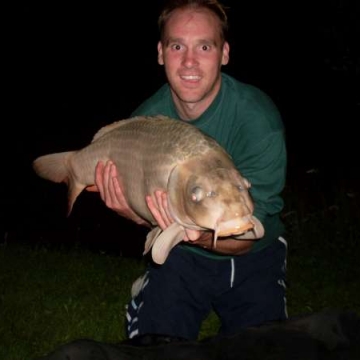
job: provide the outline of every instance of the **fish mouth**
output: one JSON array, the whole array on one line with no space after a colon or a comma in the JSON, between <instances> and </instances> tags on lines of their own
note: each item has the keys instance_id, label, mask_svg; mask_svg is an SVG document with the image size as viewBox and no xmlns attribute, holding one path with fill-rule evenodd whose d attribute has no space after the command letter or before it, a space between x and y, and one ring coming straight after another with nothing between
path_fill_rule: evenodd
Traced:
<instances>
[{"instance_id":1,"label":"fish mouth","mask_svg":"<svg viewBox=\"0 0 360 360\"><path fill-rule=\"evenodd\" d=\"M249 240L258 239L264 236L265 230L262 224L257 217L252 215L248 215L240 219L234 219L218 223L214 230L214 242L213 246L216 247L216 242L218 237L222 237L233 236L237 239L241 240ZM237 237L241 235L241 239Z\"/></svg>"},{"instance_id":2,"label":"fish mouth","mask_svg":"<svg viewBox=\"0 0 360 360\"><path fill-rule=\"evenodd\" d=\"M217 236L221 237L225 237L233 235L239 235L244 233L254 228L254 224L250 222L242 226L232 226L230 227L226 226L224 227L220 225L217 232Z\"/></svg>"},{"instance_id":3,"label":"fish mouth","mask_svg":"<svg viewBox=\"0 0 360 360\"><path fill-rule=\"evenodd\" d=\"M234 236L243 234L250 230L254 229L256 225L256 219L252 216L247 215L241 218L238 218L225 221L219 221L215 229L216 237L220 236L221 237L229 236L234 235Z\"/></svg>"}]
</instances>

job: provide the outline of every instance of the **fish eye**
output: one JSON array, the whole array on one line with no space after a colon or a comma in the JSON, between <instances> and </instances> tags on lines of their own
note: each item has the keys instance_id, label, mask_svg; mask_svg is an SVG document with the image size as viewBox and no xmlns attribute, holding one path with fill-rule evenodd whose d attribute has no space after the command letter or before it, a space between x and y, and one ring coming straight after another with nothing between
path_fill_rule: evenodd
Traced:
<instances>
[{"instance_id":1,"label":"fish eye","mask_svg":"<svg viewBox=\"0 0 360 360\"><path fill-rule=\"evenodd\" d=\"M191 200L195 202L199 202L203 199L204 195L204 193L202 189L200 187L196 186L191 191Z\"/></svg>"},{"instance_id":2,"label":"fish eye","mask_svg":"<svg viewBox=\"0 0 360 360\"><path fill-rule=\"evenodd\" d=\"M238 185L237 187L240 192L243 192L245 189L243 185Z\"/></svg>"}]
</instances>

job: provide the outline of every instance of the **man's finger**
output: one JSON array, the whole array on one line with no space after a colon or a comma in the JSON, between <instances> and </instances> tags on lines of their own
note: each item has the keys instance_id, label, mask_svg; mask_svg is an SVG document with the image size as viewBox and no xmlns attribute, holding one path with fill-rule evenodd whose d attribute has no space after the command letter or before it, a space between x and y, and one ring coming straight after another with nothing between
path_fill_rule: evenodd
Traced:
<instances>
[{"instance_id":1,"label":"man's finger","mask_svg":"<svg viewBox=\"0 0 360 360\"><path fill-rule=\"evenodd\" d=\"M112 182L114 193L116 196L117 202L125 206L125 204L128 208L128 205L121 187L117 177L113 177L112 180Z\"/></svg>"},{"instance_id":2,"label":"man's finger","mask_svg":"<svg viewBox=\"0 0 360 360\"><path fill-rule=\"evenodd\" d=\"M103 187L102 198L105 202L107 206L111 208L112 205L111 202L110 188L112 181L110 181L110 170L111 162L109 161L107 161L104 168L103 173L103 182L104 186Z\"/></svg>"},{"instance_id":3,"label":"man's finger","mask_svg":"<svg viewBox=\"0 0 360 360\"><path fill-rule=\"evenodd\" d=\"M103 195L104 189L103 191L104 186L103 181L103 174L104 164L100 161L99 161L96 166L95 171L95 185L96 185L102 199L103 199Z\"/></svg>"},{"instance_id":4,"label":"man's finger","mask_svg":"<svg viewBox=\"0 0 360 360\"><path fill-rule=\"evenodd\" d=\"M108 168L108 197L112 205L112 207L119 207L123 208L125 206L124 203L122 191L116 186L118 186L118 182L116 180L117 173L116 172L116 168L114 164L110 162L107 164ZM120 193L120 197L118 197L118 193Z\"/></svg>"},{"instance_id":5,"label":"man's finger","mask_svg":"<svg viewBox=\"0 0 360 360\"><path fill-rule=\"evenodd\" d=\"M158 209L167 228L169 226L173 223L173 220L171 216L169 216L166 210L167 206L167 196L165 192L159 190L155 192L155 196L157 204Z\"/></svg>"},{"instance_id":6,"label":"man's finger","mask_svg":"<svg viewBox=\"0 0 360 360\"><path fill-rule=\"evenodd\" d=\"M91 185L87 187L86 186L85 190L91 192L99 192L99 190L97 186L95 185Z\"/></svg>"},{"instance_id":7,"label":"man's finger","mask_svg":"<svg viewBox=\"0 0 360 360\"><path fill-rule=\"evenodd\" d=\"M166 229L167 226L163 219L159 210L156 203L154 202L153 198L149 195L150 196L146 196L146 201L149 209L154 218L158 225L162 230Z\"/></svg>"}]
</instances>

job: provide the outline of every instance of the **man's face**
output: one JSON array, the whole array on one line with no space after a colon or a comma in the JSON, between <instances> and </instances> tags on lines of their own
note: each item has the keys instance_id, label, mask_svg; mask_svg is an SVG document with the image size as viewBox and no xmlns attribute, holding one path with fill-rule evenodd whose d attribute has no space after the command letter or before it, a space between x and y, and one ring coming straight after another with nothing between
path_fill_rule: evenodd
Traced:
<instances>
[{"instance_id":1,"label":"man's face","mask_svg":"<svg viewBox=\"0 0 360 360\"><path fill-rule=\"evenodd\" d=\"M166 24L164 42L158 44L158 60L159 64L164 65L166 74L176 103L185 103L190 106L199 104L205 109L208 107L215 97L219 90L221 81L220 71L222 65L227 65L229 58L229 47L228 43L223 44L220 35L220 26L218 18L208 10L178 9L171 15Z\"/></svg>"}]
</instances>

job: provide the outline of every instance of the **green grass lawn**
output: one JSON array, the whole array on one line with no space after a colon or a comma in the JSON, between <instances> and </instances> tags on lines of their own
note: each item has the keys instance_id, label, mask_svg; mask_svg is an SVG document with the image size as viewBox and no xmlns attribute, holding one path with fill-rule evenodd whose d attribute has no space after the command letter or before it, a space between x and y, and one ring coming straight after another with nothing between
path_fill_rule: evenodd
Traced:
<instances>
[{"instance_id":1,"label":"green grass lawn","mask_svg":"<svg viewBox=\"0 0 360 360\"><path fill-rule=\"evenodd\" d=\"M7 241L0 245L0 360L29 360L46 353L63 343L73 339L86 338L115 343L124 339L125 306L129 300L131 283L144 271L145 264L142 259L111 254L103 251L90 250L78 245L64 247L41 244L27 244L25 239L21 242ZM288 263L288 310L290 316L319 310L329 307L352 309L360 314L360 220L359 195L349 187L342 187L341 191L331 188L324 192L324 184L319 175L313 174L300 182L302 187L288 186L285 191L286 206L283 215L288 230L287 239L289 244ZM200 338L216 334L218 323L216 316L212 313L202 326Z\"/></svg>"},{"instance_id":2,"label":"green grass lawn","mask_svg":"<svg viewBox=\"0 0 360 360\"><path fill-rule=\"evenodd\" d=\"M86 337L114 342L121 340L125 334L123 330L125 305L129 299L131 282L142 272L143 263L132 259L111 256L80 250L49 250L44 247L35 249L22 245L8 245L2 247L0 251L0 359L29 359L52 349L56 345L77 338Z\"/></svg>"},{"instance_id":3,"label":"green grass lawn","mask_svg":"<svg viewBox=\"0 0 360 360\"><path fill-rule=\"evenodd\" d=\"M110 342L117 342L124 339L124 326L125 306L129 298L131 283L144 270L144 263L138 260L97 253L79 249L67 250L50 250L45 247L36 249L21 245L9 244L0 248L0 360L28 360L48 352L59 344L78 338L89 338ZM349 254L326 256L314 252L302 253L299 249L289 252L288 263L288 305L289 315L319 310L328 307L336 307L352 309L360 313L360 285L359 281L360 273L356 259ZM213 313L203 325L200 337L215 335L218 323Z\"/></svg>"}]
</instances>

